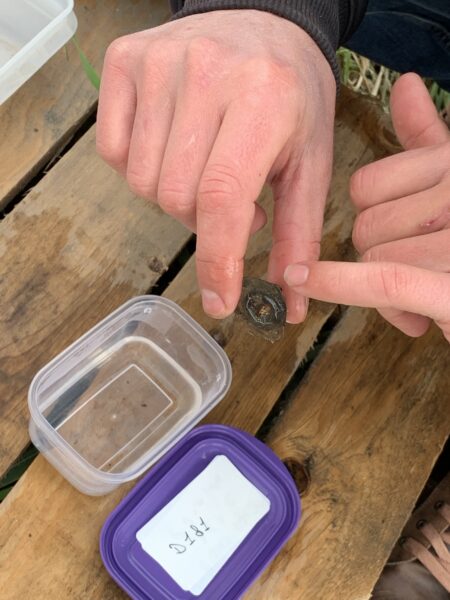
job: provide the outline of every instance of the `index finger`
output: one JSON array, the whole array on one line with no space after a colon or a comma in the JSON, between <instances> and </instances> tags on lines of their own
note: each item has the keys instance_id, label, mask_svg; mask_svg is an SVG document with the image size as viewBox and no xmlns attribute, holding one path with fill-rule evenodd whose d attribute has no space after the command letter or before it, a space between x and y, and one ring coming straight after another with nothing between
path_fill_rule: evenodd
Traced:
<instances>
[{"instance_id":1,"label":"index finger","mask_svg":"<svg viewBox=\"0 0 450 600\"><path fill-rule=\"evenodd\" d=\"M443 324L450 329L450 274L431 271L404 264L383 262L367 263L345 263L324 261L291 266L286 269L285 276L286 282L296 290L309 297L324 301L364 307L383 308L392 307L404 311L421 314Z\"/></svg>"},{"instance_id":2,"label":"index finger","mask_svg":"<svg viewBox=\"0 0 450 600\"><path fill-rule=\"evenodd\" d=\"M255 203L272 166L286 141L290 130L288 121L280 115L276 116L266 108L247 106L243 102L230 106L225 115L215 143L200 180L197 198L197 273L205 311L212 316L222 318L232 313L237 304L241 290L243 271L243 261L255 212Z\"/></svg>"}]
</instances>

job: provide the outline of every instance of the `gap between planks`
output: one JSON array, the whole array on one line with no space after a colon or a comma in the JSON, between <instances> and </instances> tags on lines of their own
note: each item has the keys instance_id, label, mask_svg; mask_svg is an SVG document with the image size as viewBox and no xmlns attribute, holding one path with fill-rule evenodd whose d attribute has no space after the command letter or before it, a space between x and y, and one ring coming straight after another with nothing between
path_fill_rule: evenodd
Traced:
<instances>
[{"instance_id":1,"label":"gap between planks","mask_svg":"<svg viewBox=\"0 0 450 600\"><path fill-rule=\"evenodd\" d=\"M28 413L26 406L26 391L34 373L58 352L131 295L145 293L161 275L153 269L155 258L164 265L171 261L191 236L186 230L156 208L134 198L123 181L101 162L95 153L93 128L61 160L0 225L0 231L8 232L0 246L2 276L0 280L0 339L4 340L0 353L0 414L0 465L4 472L26 445ZM332 189L327 210L323 251L326 257L348 258L351 254L350 236L352 213L347 201L348 176L359 164L385 152L384 146L377 147L369 137L379 117L377 108L343 90L336 128L336 156ZM250 249L246 262L250 267L258 258L254 256L263 243L261 273L265 271L265 262L270 244L270 233L266 227ZM195 272L192 268L189 283L194 296L196 289ZM270 212L271 201L266 193L265 201ZM218 326L215 322L207 324L210 329Z\"/></svg>"},{"instance_id":2,"label":"gap between planks","mask_svg":"<svg viewBox=\"0 0 450 600\"><path fill-rule=\"evenodd\" d=\"M158 278L146 293L151 294L162 294L193 254L195 250L195 236L191 236L186 243L174 257L167 268L157 257L153 257L153 263L152 267L155 272L160 274ZM30 443L22 452L0 479L0 504L17 482L30 466L36 457L34 454L34 446ZM10 481L8 479L13 472L15 477Z\"/></svg>"},{"instance_id":3,"label":"gap between planks","mask_svg":"<svg viewBox=\"0 0 450 600\"><path fill-rule=\"evenodd\" d=\"M352 600L368 598L441 452L450 431L450 413L448 409L450 382L450 353L446 342L436 326L426 336L416 339L408 338L385 322L375 311L351 308L333 331L329 340L295 394L269 432L265 440L281 458L307 470L310 484L303 501L304 518L300 529L248 594L248 600L289 600L294 597L303 600Z\"/></svg>"},{"instance_id":4,"label":"gap between planks","mask_svg":"<svg viewBox=\"0 0 450 600\"><path fill-rule=\"evenodd\" d=\"M27 429L28 414L26 400L27 390L34 374L54 356L119 305L131 297L145 293L153 286L191 237L191 233L156 207L133 196L124 181L102 162L95 152L95 128L91 128L10 213L0 223L0 472L4 473L29 441Z\"/></svg>"},{"instance_id":5,"label":"gap between planks","mask_svg":"<svg viewBox=\"0 0 450 600\"><path fill-rule=\"evenodd\" d=\"M64 155L68 153L72 148L96 122L96 104L92 111L89 111L80 122L77 127L74 127L73 131L68 131L67 135L64 139L60 148L56 147L52 149L52 153L48 163L43 166L33 177L30 171L30 179L24 182L24 188L18 190L17 194L11 197L8 201L3 204L3 208L0 213L0 221L4 219L6 215L12 212L35 186L36 187L39 183L61 159Z\"/></svg>"},{"instance_id":6,"label":"gap between planks","mask_svg":"<svg viewBox=\"0 0 450 600\"><path fill-rule=\"evenodd\" d=\"M9 99L0 108L0 119L2 126L0 173L0 210L23 192L33 177L63 149L72 136L95 110L97 92L86 76L74 44L69 42ZM149 27L160 25L170 17L170 11L166 0L154 0L151 4L146 0L117 0L110 2L99 0L75 0L75 10L78 21L77 38L82 49L96 70L100 72L107 46L117 37Z\"/></svg>"}]
</instances>

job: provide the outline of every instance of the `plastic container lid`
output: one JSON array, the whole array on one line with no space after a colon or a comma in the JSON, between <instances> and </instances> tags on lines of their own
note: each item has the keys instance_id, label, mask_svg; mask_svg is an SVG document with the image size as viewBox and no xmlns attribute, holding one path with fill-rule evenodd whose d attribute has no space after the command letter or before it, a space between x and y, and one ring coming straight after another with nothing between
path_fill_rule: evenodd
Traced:
<instances>
[{"instance_id":1,"label":"plastic container lid","mask_svg":"<svg viewBox=\"0 0 450 600\"><path fill-rule=\"evenodd\" d=\"M0 5L0 105L9 97L28 79L60 48L73 36L77 27L77 21L73 9L73 0L1 0Z\"/></svg>"},{"instance_id":2,"label":"plastic container lid","mask_svg":"<svg viewBox=\"0 0 450 600\"><path fill-rule=\"evenodd\" d=\"M76 487L86 494L99 495L108 493L123 483L139 476L171 447L217 404L227 391L231 381L231 367L225 352L189 315L173 302L158 296L143 296L131 300L109 316L58 356L36 375L29 389L30 429L31 440L47 459Z\"/></svg>"},{"instance_id":3,"label":"plastic container lid","mask_svg":"<svg viewBox=\"0 0 450 600\"><path fill-rule=\"evenodd\" d=\"M100 541L102 559L111 576L133 600L233 600L239 598L275 556L296 528L300 517L300 501L296 487L286 468L269 448L248 434L230 427L211 425L197 428L180 441L113 511L103 526Z\"/></svg>"}]
</instances>

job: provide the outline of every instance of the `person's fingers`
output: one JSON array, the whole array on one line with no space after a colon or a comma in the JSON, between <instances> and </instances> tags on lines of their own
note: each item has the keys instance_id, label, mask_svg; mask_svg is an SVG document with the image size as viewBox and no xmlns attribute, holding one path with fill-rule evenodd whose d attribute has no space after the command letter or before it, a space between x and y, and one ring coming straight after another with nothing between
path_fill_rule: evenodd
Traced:
<instances>
[{"instance_id":1,"label":"person's fingers","mask_svg":"<svg viewBox=\"0 0 450 600\"><path fill-rule=\"evenodd\" d=\"M432 147L416 149L391 156L369 164L357 170L352 176L350 182L350 196L358 212L362 211L372 206L396 199L426 190L438 184L449 169L450 163L450 144L446 143Z\"/></svg>"},{"instance_id":2,"label":"person's fingers","mask_svg":"<svg viewBox=\"0 0 450 600\"><path fill-rule=\"evenodd\" d=\"M350 195L357 209L361 211L371 206L425 190L436 185L449 168L450 162L450 134L447 127L439 116L428 92L420 77L411 72L401 77L394 85L391 96L391 111L393 124L400 142L408 152L401 153L367 165L355 172L350 181Z\"/></svg>"},{"instance_id":3,"label":"person's fingers","mask_svg":"<svg viewBox=\"0 0 450 600\"><path fill-rule=\"evenodd\" d=\"M395 240L428 234L444 229L450 225L450 208L448 194L448 185L437 185L425 191L388 202L374 206L358 214L354 223L353 232L353 242L357 250L361 253L374 246Z\"/></svg>"},{"instance_id":4,"label":"person's fingers","mask_svg":"<svg viewBox=\"0 0 450 600\"><path fill-rule=\"evenodd\" d=\"M176 88L177 84L174 71L162 72L154 55L142 63L137 79L137 88L138 98L135 119L130 144L126 175L127 181L131 189L136 195L157 202L160 172L175 109Z\"/></svg>"},{"instance_id":5,"label":"person's fingers","mask_svg":"<svg viewBox=\"0 0 450 600\"><path fill-rule=\"evenodd\" d=\"M450 339L450 274L430 271L412 266L396 263L355 263L321 262L317 261L304 264L291 265L285 271L285 281L296 291L306 296L320 300L351 305L380 308L393 308L422 315L434 319L443 330L445 335Z\"/></svg>"},{"instance_id":6,"label":"person's fingers","mask_svg":"<svg viewBox=\"0 0 450 600\"><path fill-rule=\"evenodd\" d=\"M244 257L255 213L255 203L271 168L293 128L293 123L283 117L280 111L276 112L261 104L255 107L254 99L246 105L244 101L231 104L224 116L220 130L200 180L197 197L197 273L205 312L215 317L225 317L235 309L241 291Z\"/></svg>"},{"instance_id":7,"label":"person's fingers","mask_svg":"<svg viewBox=\"0 0 450 600\"><path fill-rule=\"evenodd\" d=\"M136 91L135 84L127 65L127 58L129 50L128 38L119 38L110 45L106 53L101 80L96 128L96 140L97 150L101 157L112 167L124 175L126 170L129 146L134 121L136 104Z\"/></svg>"},{"instance_id":8,"label":"person's fingers","mask_svg":"<svg viewBox=\"0 0 450 600\"><path fill-rule=\"evenodd\" d=\"M446 229L429 235L397 240L371 248L361 256L363 262L379 262L388 261L408 264L439 272L450 272L450 230ZM425 333L429 326L430 320L423 316L392 308L379 309L380 314L389 322L408 335L416 337Z\"/></svg>"},{"instance_id":9,"label":"person's fingers","mask_svg":"<svg viewBox=\"0 0 450 600\"><path fill-rule=\"evenodd\" d=\"M392 89L390 101L392 120L398 139L406 150L444 143L450 139L450 134L447 127L438 114L436 108L422 79L416 73L407 73L397 80Z\"/></svg>"},{"instance_id":10,"label":"person's fingers","mask_svg":"<svg viewBox=\"0 0 450 600\"><path fill-rule=\"evenodd\" d=\"M363 262L394 262L403 263L430 270L450 273L450 229L446 229L424 236L419 236L393 241L375 246L366 251L361 257Z\"/></svg>"},{"instance_id":11,"label":"person's fingers","mask_svg":"<svg viewBox=\"0 0 450 600\"><path fill-rule=\"evenodd\" d=\"M446 229L429 235L392 241L369 249L361 258L363 262L380 262L387 261L407 264L439 272L450 272L450 230ZM426 317L392 308L379 309L380 314L389 322L408 335L416 337L422 335L429 328L430 320Z\"/></svg>"},{"instance_id":12,"label":"person's fingers","mask_svg":"<svg viewBox=\"0 0 450 600\"><path fill-rule=\"evenodd\" d=\"M206 164L219 130L221 118L221 104L217 99L214 89L214 71L215 57L198 55L203 48L194 44L188 49L182 83L179 89L175 112L161 170L158 191L158 202L163 210L183 223L194 231L196 227L196 199L200 178Z\"/></svg>"},{"instance_id":13,"label":"person's fingers","mask_svg":"<svg viewBox=\"0 0 450 600\"><path fill-rule=\"evenodd\" d=\"M307 299L286 286L284 279L284 271L288 265L296 262L312 260L319 258L324 207L331 174L332 152L332 137L316 153L310 148L305 153L297 172L290 180L287 185L282 181L274 186L275 200L273 230L273 246L269 257L268 278L282 287L287 305L287 320L291 323L299 323L305 319L308 305Z\"/></svg>"},{"instance_id":14,"label":"person's fingers","mask_svg":"<svg viewBox=\"0 0 450 600\"><path fill-rule=\"evenodd\" d=\"M414 337L419 337L425 334L429 328L431 323L431 319L422 315L415 314L398 309L392 308L377 309L381 316L395 327L407 335Z\"/></svg>"},{"instance_id":15,"label":"person's fingers","mask_svg":"<svg viewBox=\"0 0 450 600\"><path fill-rule=\"evenodd\" d=\"M440 118L422 80L416 74L406 74L395 83L391 96L391 111L394 127L400 142L409 151L365 166L353 175L350 187L352 200L360 213L356 220L353 235L355 246L361 251L367 250L361 259L366 262L375 261L400 262L440 272L450 271L450 239L448 230L438 231L448 226L450 219L445 190L438 185L450 166L450 135L447 128ZM379 308L380 314L394 326L411 336L419 336L427 331L431 318L394 307ZM403 214L408 215L408 219L399 218Z\"/></svg>"}]
</instances>

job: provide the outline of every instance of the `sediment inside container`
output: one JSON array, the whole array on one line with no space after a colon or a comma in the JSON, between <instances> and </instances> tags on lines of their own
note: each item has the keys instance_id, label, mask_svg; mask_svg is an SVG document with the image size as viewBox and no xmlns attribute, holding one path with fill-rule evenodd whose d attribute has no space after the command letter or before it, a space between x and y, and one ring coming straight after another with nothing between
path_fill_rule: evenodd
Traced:
<instances>
[{"instance_id":1,"label":"sediment inside container","mask_svg":"<svg viewBox=\"0 0 450 600\"><path fill-rule=\"evenodd\" d=\"M96 468L105 472L116 473L127 471L146 453L198 411L202 400L201 389L194 379L176 361L149 339L139 336L137 330L134 335L125 337L112 346L97 352L89 367L67 382L62 390L47 402L43 414L49 423L59 434L83 459Z\"/></svg>"}]
</instances>

